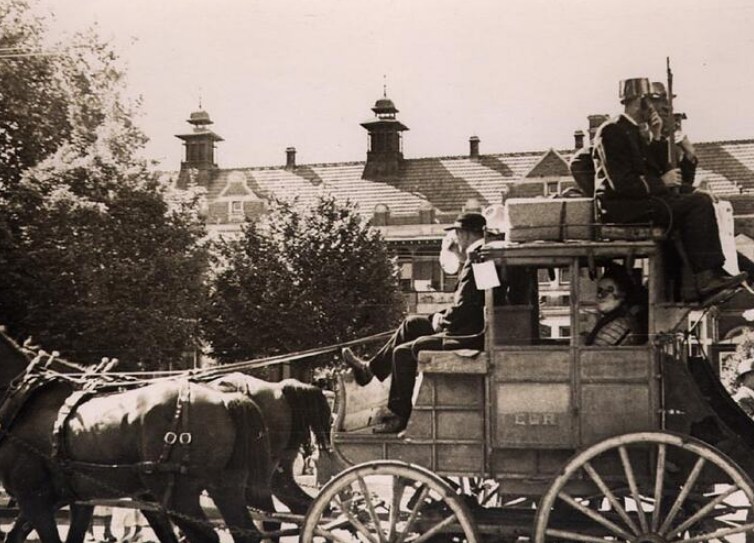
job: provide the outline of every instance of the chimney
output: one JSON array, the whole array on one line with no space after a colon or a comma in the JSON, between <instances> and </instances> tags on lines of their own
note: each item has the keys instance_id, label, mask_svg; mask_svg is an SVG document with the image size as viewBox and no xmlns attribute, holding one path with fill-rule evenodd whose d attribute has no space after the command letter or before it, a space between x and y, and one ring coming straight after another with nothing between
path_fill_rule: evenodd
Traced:
<instances>
[{"instance_id":1,"label":"chimney","mask_svg":"<svg viewBox=\"0 0 754 543\"><path fill-rule=\"evenodd\" d=\"M576 130L574 133L574 145L575 149L582 149L584 146L584 139L585 133L581 130Z\"/></svg>"},{"instance_id":2,"label":"chimney","mask_svg":"<svg viewBox=\"0 0 754 543\"><path fill-rule=\"evenodd\" d=\"M287 147L286 150L286 165L285 169L296 169L296 147Z\"/></svg>"},{"instance_id":3,"label":"chimney","mask_svg":"<svg viewBox=\"0 0 754 543\"><path fill-rule=\"evenodd\" d=\"M589 127L589 138L590 144L593 140L599 127L606 121L609 119L609 115L605 114L595 114L591 115L588 115Z\"/></svg>"},{"instance_id":4,"label":"chimney","mask_svg":"<svg viewBox=\"0 0 754 543\"><path fill-rule=\"evenodd\" d=\"M471 159L479 159L479 144L480 140L477 136L473 136L469 138L470 151L469 155Z\"/></svg>"}]
</instances>

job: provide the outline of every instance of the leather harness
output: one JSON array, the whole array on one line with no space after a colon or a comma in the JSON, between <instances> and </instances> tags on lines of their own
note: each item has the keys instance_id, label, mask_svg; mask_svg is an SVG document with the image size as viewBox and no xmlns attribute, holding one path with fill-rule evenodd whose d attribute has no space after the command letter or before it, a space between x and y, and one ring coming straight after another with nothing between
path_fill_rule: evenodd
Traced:
<instances>
[{"instance_id":1,"label":"leather harness","mask_svg":"<svg viewBox=\"0 0 754 543\"><path fill-rule=\"evenodd\" d=\"M189 422L191 395L191 382L182 379L170 428L163 436L163 448L157 460L147 460L130 464L112 464L82 461L70 458L65 449L66 424L78 407L94 395L96 391L88 390L76 391L68 397L59 410L53 426L51 439L52 443L51 457L54 465L59 467L67 476L77 469L135 469L146 475L157 473L166 473L170 476L166 490L161 502L166 507L170 502L177 474L188 474L190 458L190 446L192 439ZM179 445L182 455L173 454ZM71 493L70 485L66 485L67 491Z\"/></svg>"}]
</instances>

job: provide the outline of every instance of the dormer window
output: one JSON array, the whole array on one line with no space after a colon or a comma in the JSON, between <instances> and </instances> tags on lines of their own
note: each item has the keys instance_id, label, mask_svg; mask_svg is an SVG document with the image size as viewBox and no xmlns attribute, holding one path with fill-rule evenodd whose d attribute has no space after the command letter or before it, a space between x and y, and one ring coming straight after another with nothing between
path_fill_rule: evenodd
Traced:
<instances>
[{"instance_id":1,"label":"dormer window","mask_svg":"<svg viewBox=\"0 0 754 543\"><path fill-rule=\"evenodd\" d=\"M229 216L231 220L243 220L245 216L244 211L243 201L236 200L229 202Z\"/></svg>"}]
</instances>

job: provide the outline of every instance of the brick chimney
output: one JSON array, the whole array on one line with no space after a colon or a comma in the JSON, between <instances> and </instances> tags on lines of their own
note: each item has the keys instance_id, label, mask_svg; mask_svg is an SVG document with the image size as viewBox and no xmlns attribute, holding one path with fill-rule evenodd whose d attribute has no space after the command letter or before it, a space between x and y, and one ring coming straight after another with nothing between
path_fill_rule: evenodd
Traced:
<instances>
[{"instance_id":1,"label":"brick chimney","mask_svg":"<svg viewBox=\"0 0 754 543\"><path fill-rule=\"evenodd\" d=\"M477 136L473 136L469 138L469 144L470 148L469 155L471 159L479 159L479 144L480 140Z\"/></svg>"},{"instance_id":2,"label":"brick chimney","mask_svg":"<svg viewBox=\"0 0 754 543\"><path fill-rule=\"evenodd\" d=\"M607 114L595 114L591 115L588 115L589 127L589 140L591 144L596 134L597 130L604 122L608 120L610 116Z\"/></svg>"},{"instance_id":3,"label":"brick chimney","mask_svg":"<svg viewBox=\"0 0 754 543\"><path fill-rule=\"evenodd\" d=\"M285 169L291 170L296 168L296 147L287 147L286 150L286 164Z\"/></svg>"},{"instance_id":4,"label":"brick chimney","mask_svg":"<svg viewBox=\"0 0 754 543\"><path fill-rule=\"evenodd\" d=\"M576 130L574 133L574 145L575 149L582 149L584 146L584 139L585 133L581 130Z\"/></svg>"}]
</instances>

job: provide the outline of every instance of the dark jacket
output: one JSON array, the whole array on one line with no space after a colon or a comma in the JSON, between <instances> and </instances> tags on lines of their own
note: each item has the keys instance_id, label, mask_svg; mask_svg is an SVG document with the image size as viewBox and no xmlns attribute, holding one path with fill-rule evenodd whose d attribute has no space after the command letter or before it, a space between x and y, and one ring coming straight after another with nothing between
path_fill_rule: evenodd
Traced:
<instances>
[{"instance_id":1,"label":"dark jacket","mask_svg":"<svg viewBox=\"0 0 754 543\"><path fill-rule=\"evenodd\" d=\"M595 138L594 155L596 174L596 196L602 201L617 200L644 200L651 195L667 194L668 190L660 177L667 170L666 163L661 158L665 152L663 142L657 141L647 144L638 127L625 116L622 115L607 122L601 126Z\"/></svg>"},{"instance_id":2,"label":"dark jacket","mask_svg":"<svg viewBox=\"0 0 754 543\"><path fill-rule=\"evenodd\" d=\"M441 312L448 323L443 331L452 335L468 335L480 333L484 328L484 312L485 298L484 291L477 289L472 266L473 255L469 255L465 261L459 274L458 282L454 294L453 304Z\"/></svg>"}]
</instances>

